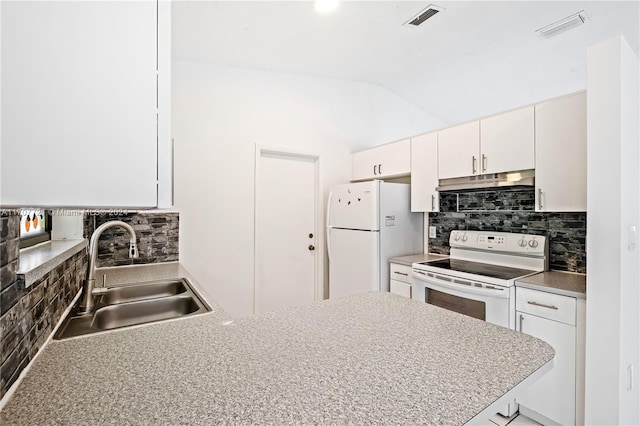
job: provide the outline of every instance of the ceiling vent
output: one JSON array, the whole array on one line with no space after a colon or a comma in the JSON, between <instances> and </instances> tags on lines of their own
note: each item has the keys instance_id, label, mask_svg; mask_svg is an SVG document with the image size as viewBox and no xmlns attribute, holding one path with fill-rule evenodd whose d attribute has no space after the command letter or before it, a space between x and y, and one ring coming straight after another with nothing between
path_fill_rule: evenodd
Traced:
<instances>
[{"instance_id":1,"label":"ceiling vent","mask_svg":"<svg viewBox=\"0 0 640 426\"><path fill-rule=\"evenodd\" d=\"M588 20L584 11L581 11L577 13L560 20L542 28L535 31L540 37L545 38L549 38L566 31L581 25L585 23Z\"/></svg>"},{"instance_id":2,"label":"ceiling vent","mask_svg":"<svg viewBox=\"0 0 640 426\"><path fill-rule=\"evenodd\" d=\"M419 26L427 20L435 15L439 12L444 10L444 8L437 6L432 4L405 23L404 25L415 27Z\"/></svg>"}]
</instances>

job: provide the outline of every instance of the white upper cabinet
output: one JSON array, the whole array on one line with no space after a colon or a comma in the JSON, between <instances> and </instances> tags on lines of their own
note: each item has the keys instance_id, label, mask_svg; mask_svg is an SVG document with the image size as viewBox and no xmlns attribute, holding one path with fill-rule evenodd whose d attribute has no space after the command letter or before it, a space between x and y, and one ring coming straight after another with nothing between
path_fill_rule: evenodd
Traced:
<instances>
[{"instance_id":1,"label":"white upper cabinet","mask_svg":"<svg viewBox=\"0 0 640 426\"><path fill-rule=\"evenodd\" d=\"M474 121L438 131L438 177L442 179L475 175L478 173L478 168L480 137L480 132L479 121Z\"/></svg>"},{"instance_id":2,"label":"white upper cabinet","mask_svg":"<svg viewBox=\"0 0 640 426\"><path fill-rule=\"evenodd\" d=\"M535 165L534 140L534 106L529 106L496 115L480 120L480 157L479 174L485 174L534 169Z\"/></svg>"},{"instance_id":3,"label":"white upper cabinet","mask_svg":"<svg viewBox=\"0 0 640 426\"><path fill-rule=\"evenodd\" d=\"M536 172L535 180L536 186L536 211L586 211L587 179L587 157L586 91L546 101L535 106L536 122L535 154Z\"/></svg>"},{"instance_id":4,"label":"white upper cabinet","mask_svg":"<svg viewBox=\"0 0 640 426\"><path fill-rule=\"evenodd\" d=\"M374 179L380 179L407 176L411 173L411 143L409 138L401 141L383 145L352 154L352 181L358 181Z\"/></svg>"},{"instance_id":5,"label":"white upper cabinet","mask_svg":"<svg viewBox=\"0 0 640 426\"><path fill-rule=\"evenodd\" d=\"M430 133L411 138L411 212L435 212L439 211L439 200L437 188L438 184L438 132Z\"/></svg>"},{"instance_id":6,"label":"white upper cabinet","mask_svg":"<svg viewBox=\"0 0 640 426\"><path fill-rule=\"evenodd\" d=\"M2 110L1 205L6 206L150 207L157 206L159 198L168 199L158 192L158 182L169 183L170 167L165 163L171 160L169 99L170 15L168 2L3 2L1 18L2 56Z\"/></svg>"},{"instance_id":7,"label":"white upper cabinet","mask_svg":"<svg viewBox=\"0 0 640 426\"><path fill-rule=\"evenodd\" d=\"M531 169L535 168L534 139L534 106L530 106L500 114L438 131L438 177L443 179Z\"/></svg>"}]
</instances>

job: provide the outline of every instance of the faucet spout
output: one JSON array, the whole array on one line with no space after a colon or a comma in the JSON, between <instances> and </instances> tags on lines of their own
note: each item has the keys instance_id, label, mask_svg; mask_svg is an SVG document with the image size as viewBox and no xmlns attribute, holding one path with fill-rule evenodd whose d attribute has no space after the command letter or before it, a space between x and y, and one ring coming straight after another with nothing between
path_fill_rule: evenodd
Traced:
<instances>
[{"instance_id":1,"label":"faucet spout","mask_svg":"<svg viewBox=\"0 0 640 426\"><path fill-rule=\"evenodd\" d=\"M137 258L139 255L136 242L136 237L135 232L129 224L121 221L109 221L96 228L91 238L89 245L87 273L86 278L83 282L83 290L79 305L78 312L82 314L91 312L93 308L94 304L93 298L95 293L95 264L97 256L98 245L98 241L103 232L109 228L118 226L124 228L128 233L130 237L129 258Z\"/></svg>"}]
</instances>

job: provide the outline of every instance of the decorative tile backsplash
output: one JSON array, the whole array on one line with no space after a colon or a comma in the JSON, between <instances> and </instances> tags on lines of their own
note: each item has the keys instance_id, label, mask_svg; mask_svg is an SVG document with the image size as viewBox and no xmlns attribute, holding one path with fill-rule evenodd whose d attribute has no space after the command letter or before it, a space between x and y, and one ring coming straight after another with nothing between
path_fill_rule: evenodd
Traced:
<instances>
[{"instance_id":1,"label":"decorative tile backsplash","mask_svg":"<svg viewBox=\"0 0 640 426\"><path fill-rule=\"evenodd\" d=\"M16 214L11 214L3 213L0 219L0 264L1 268L0 273L0 293L16 281L16 272L18 268L19 247L20 239L19 235L20 217ZM1 310L5 304L1 304L0 309Z\"/></svg>"},{"instance_id":2,"label":"decorative tile backsplash","mask_svg":"<svg viewBox=\"0 0 640 426\"><path fill-rule=\"evenodd\" d=\"M179 212L131 212L118 214L106 213L98 213L84 214L84 237L90 239L95 229L107 221L120 220L132 226L136 234L139 259L129 259L129 235L120 227L109 228L102 235L98 243L98 254L96 266L101 267L179 261Z\"/></svg>"},{"instance_id":3,"label":"decorative tile backsplash","mask_svg":"<svg viewBox=\"0 0 640 426\"><path fill-rule=\"evenodd\" d=\"M84 249L65 261L26 289L23 279L15 274L18 266L20 218L14 214L3 213L0 218L2 225L0 229L0 245L2 249L2 290L0 294L0 396L1 399L30 361L34 358L38 351L50 336L65 310L79 291L87 266L87 257ZM5 267L15 264L9 271Z\"/></svg>"},{"instance_id":4,"label":"decorative tile backsplash","mask_svg":"<svg viewBox=\"0 0 640 426\"><path fill-rule=\"evenodd\" d=\"M533 188L509 188L490 190L449 192L440 194L440 213L429 213L429 225L436 227L436 238L429 239L428 244L429 252L445 254L449 253L449 235L452 230L486 230L502 232L524 233L547 236L549 240L549 257L550 269L586 273L586 212L535 212L535 193Z\"/></svg>"}]
</instances>

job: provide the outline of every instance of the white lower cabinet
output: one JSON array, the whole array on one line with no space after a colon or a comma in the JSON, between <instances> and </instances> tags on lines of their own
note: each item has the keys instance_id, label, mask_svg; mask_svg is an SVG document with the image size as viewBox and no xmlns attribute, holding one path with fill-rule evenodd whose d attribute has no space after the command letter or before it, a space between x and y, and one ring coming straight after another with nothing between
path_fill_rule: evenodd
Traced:
<instances>
[{"instance_id":1,"label":"white lower cabinet","mask_svg":"<svg viewBox=\"0 0 640 426\"><path fill-rule=\"evenodd\" d=\"M560 424L565 425L574 425L583 423L583 409L584 389L583 385L584 369L584 342L583 338L584 314L584 300L528 289L516 288L516 326L518 331L534 336L550 344L556 352L553 369L515 399L520 405L520 412L536 421L546 425Z\"/></svg>"},{"instance_id":2,"label":"white lower cabinet","mask_svg":"<svg viewBox=\"0 0 640 426\"><path fill-rule=\"evenodd\" d=\"M411 267L404 265L394 263L390 263L390 292L404 297L411 298L412 294L411 277Z\"/></svg>"}]
</instances>

